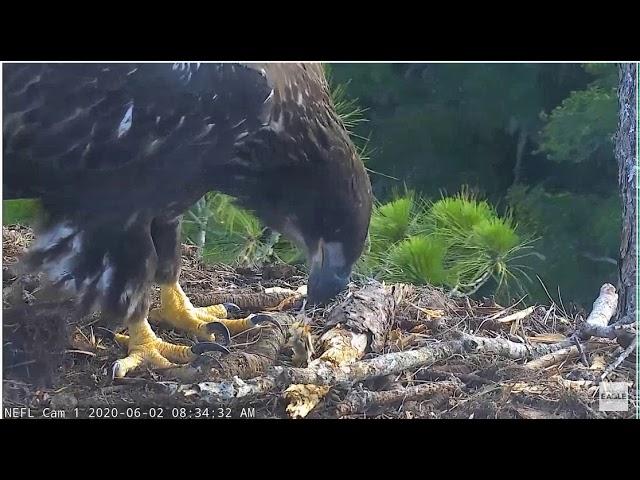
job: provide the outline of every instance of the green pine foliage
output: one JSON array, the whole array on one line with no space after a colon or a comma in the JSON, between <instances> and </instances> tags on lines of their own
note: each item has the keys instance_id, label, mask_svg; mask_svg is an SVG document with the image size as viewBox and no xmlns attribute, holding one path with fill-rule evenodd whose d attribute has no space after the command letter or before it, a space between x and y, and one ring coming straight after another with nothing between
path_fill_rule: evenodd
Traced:
<instances>
[{"instance_id":1,"label":"green pine foliage","mask_svg":"<svg viewBox=\"0 0 640 480\"><path fill-rule=\"evenodd\" d=\"M408 194L405 196L399 197L384 204L376 204L374 207L370 224L370 237L372 245L372 250L377 251L388 245L404 239L415 226L417 219L417 214L415 200L412 194Z\"/></svg>"},{"instance_id":2,"label":"green pine foliage","mask_svg":"<svg viewBox=\"0 0 640 480\"><path fill-rule=\"evenodd\" d=\"M445 268L447 249L447 244L442 238L434 235L412 235L391 246L384 259L385 270L381 276L388 280L418 284L448 285L452 283L451 278L451 271Z\"/></svg>"},{"instance_id":3,"label":"green pine foliage","mask_svg":"<svg viewBox=\"0 0 640 480\"><path fill-rule=\"evenodd\" d=\"M377 205L373 212L370 227L370 248L359 264L358 272L387 280L446 286L460 293L473 292L493 279L494 288L497 293L524 292L524 280L531 280L518 260L530 254L529 242L522 239L510 214L501 216L486 202L469 193L468 189L463 189L459 194L441 199L432 203L421 201L412 193L399 196L388 202Z\"/></svg>"},{"instance_id":4,"label":"green pine foliage","mask_svg":"<svg viewBox=\"0 0 640 480\"><path fill-rule=\"evenodd\" d=\"M202 260L213 263L221 263L248 267L259 266L272 261L281 261L287 263L295 263L299 260L300 254L296 248L279 234L263 226L259 219L250 212L237 206L231 197L220 193L211 193L206 196L206 207L198 210L193 208L188 212L183 223L183 232L187 242L196 243L195 239L203 226L205 242L202 246Z\"/></svg>"},{"instance_id":5,"label":"green pine foliage","mask_svg":"<svg viewBox=\"0 0 640 480\"><path fill-rule=\"evenodd\" d=\"M3 200L2 211L2 219L3 225L19 224L26 225L33 225L42 214L41 205L38 200L30 199L16 199L12 200Z\"/></svg>"}]
</instances>

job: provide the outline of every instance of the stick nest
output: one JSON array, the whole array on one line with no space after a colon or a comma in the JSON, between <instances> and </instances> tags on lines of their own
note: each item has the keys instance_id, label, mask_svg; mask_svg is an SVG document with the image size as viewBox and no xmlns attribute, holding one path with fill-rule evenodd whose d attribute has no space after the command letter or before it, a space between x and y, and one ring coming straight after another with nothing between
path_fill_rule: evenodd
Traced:
<instances>
[{"instance_id":1,"label":"stick nest","mask_svg":"<svg viewBox=\"0 0 640 480\"><path fill-rule=\"evenodd\" d=\"M194 304L212 298L260 298L263 305L252 306L259 311L276 312L283 327L282 334L265 327L234 337L231 358L204 355L195 364L172 372L143 371L116 384L110 378L110 366L125 353L109 333L115 327L104 322L98 313L83 319L74 318L69 304L40 304L33 299L39 288L39 278L23 278L16 274L15 265L34 237L27 227L3 227L3 399L5 407L57 408L120 407L163 407L167 412L175 407L219 407L205 394L208 388L256 389L256 395L224 405L231 416L250 406L260 418L287 418L286 389L317 397L308 418L634 418L636 411L636 354L632 353L607 375L607 381L628 382L629 408L626 412L599 412L598 386L602 373L619 359L625 349L616 339L594 337L581 343L577 354L563 356L561 352L535 369L526 366L537 357L515 359L498 352L455 353L417 368L355 382L304 388L278 383L274 370L297 367L321 356L319 339L333 325L327 325L333 309L342 303L347 295L357 295L363 285L355 285L325 308L301 310L301 298L271 292L272 305L264 304L265 289L279 287L280 293L297 289L307 283L304 274L289 266L269 266L266 270L256 271L202 263L191 246L183 245L181 285ZM403 297L395 306L390 327L381 338L377 331L375 348L369 348L361 360L453 342L470 335L522 344L532 351L566 341L582 328L588 313L577 309L569 311L554 303L526 308L521 302L505 307L490 299L452 298L439 288L405 285ZM175 343L191 344L181 332L154 327L160 336ZM159 300L157 287L153 299L156 307ZM24 306L32 307L29 315L24 315Z\"/></svg>"}]
</instances>

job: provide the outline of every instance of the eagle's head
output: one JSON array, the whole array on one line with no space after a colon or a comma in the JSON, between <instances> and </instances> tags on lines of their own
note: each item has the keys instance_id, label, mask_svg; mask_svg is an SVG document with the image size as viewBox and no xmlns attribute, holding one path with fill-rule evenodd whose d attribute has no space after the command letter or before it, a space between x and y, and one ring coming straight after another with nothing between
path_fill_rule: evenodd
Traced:
<instances>
[{"instance_id":1,"label":"eagle's head","mask_svg":"<svg viewBox=\"0 0 640 480\"><path fill-rule=\"evenodd\" d=\"M330 153L337 157L317 168L312 168L297 187L291 188L298 200L291 198L289 213L283 216L284 223L279 229L305 251L310 269L308 285L308 298L311 303L323 303L332 298L347 286L354 265L362 253L366 241L372 206L371 188L368 176L361 161L355 156L345 156L345 152L338 149Z\"/></svg>"},{"instance_id":2,"label":"eagle's head","mask_svg":"<svg viewBox=\"0 0 640 480\"><path fill-rule=\"evenodd\" d=\"M370 181L362 162L353 151L346 151L340 148L335 148L325 153L330 156L324 161L301 167L289 167L264 177L260 189L263 193L261 204L255 206L255 210L266 224L283 234L305 252L310 270L308 285L308 298L311 303L324 303L339 293L347 286L354 265L362 253L365 245L372 208L372 201Z\"/></svg>"},{"instance_id":3,"label":"eagle's head","mask_svg":"<svg viewBox=\"0 0 640 480\"><path fill-rule=\"evenodd\" d=\"M322 303L330 299L346 287L353 267L364 249L372 207L371 184L365 168L340 117L336 112L322 67L317 64L262 64L254 67L262 72L268 83L262 113L263 123L258 132L246 137L236 151L234 160L223 173L235 180L224 184L243 205L254 211L266 225L282 233L305 251L310 268L308 298L311 303Z\"/></svg>"}]
</instances>

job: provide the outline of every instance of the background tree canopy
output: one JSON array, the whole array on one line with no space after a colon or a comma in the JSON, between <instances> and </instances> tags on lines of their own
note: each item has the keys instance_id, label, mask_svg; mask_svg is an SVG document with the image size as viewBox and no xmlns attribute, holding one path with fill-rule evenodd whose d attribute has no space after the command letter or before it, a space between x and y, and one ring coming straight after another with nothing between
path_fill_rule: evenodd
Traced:
<instances>
[{"instance_id":1,"label":"background tree canopy","mask_svg":"<svg viewBox=\"0 0 640 480\"><path fill-rule=\"evenodd\" d=\"M616 284L621 216L612 136L617 126L617 69L615 64L336 64L331 66L334 81L345 84L345 94L364 108L368 121L354 127L359 135L369 138L370 159L368 163L376 197L382 201L391 199L393 190L404 185L430 200L438 200L443 193L451 195L468 185L502 212L511 211L521 233L538 239L533 245L537 254L523 259L543 281L550 293L557 298L559 290L562 300L590 305L594 293L605 280ZM535 277L528 287L532 301L545 299L546 295Z\"/></svg>"},{"instance_id":2,"label":"background tree canopy","mask_svg":"<svg viewBox=\"0 0 640 480\"><path fill-rule=\"evenodd\" d=\"M615 64L346 64L327 65L339 111L366 159L378 203L372 221L368 251L358 266L358 273L397 280L442 284L460 292L496 293L506 284L518 287L502 292L514 297L528 291L527 304L548 299L537 274L553 297L587 306L604 281L616 283L621 214L612 136L617 126L617 69ZM208 194L185 216L184 237L201 246L205 261L248 264L270 261L301 262L302 258L292 245L219 194ZM27 222L39 212L36 204L20 201L3 203L3 223Z\"/></svg>"}]
</instances>

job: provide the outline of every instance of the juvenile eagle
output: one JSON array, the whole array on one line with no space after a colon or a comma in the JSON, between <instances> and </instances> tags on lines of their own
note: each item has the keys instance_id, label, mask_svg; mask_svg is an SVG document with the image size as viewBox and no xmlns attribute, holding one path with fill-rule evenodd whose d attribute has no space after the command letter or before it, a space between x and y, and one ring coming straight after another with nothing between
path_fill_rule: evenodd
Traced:
<instances>
[{"instance_id":1,"label":"juvenile eagle","mask_svg":"<svg viewBox=\"0 0 640 480\"><path fill-rule=\"evenodd\" d=\"M122 64L3 64L3 116L4 198L41 198L48 221L24 261L30 272L44 272L53 286L74 296L82 313L98 310L125 323L129 333L128 356L114 364L114 375L121 377L140 365L162 368L188 362L211 345L223 324L233 333L253 326L252 319L229 319L229 304L194 309L178 283L180 266L179 239L181 215L206 192L216 190L235 197L240 205L255 212L265 224L287 236L305 251L310 265L309 302L324 302L346 287L353 265L362 252L370 218L372 199L368 175L332 102L321 64L212 64L208 63ZM203 340L190 349L159 340L147 322L149 314L163 319ZM161 285L161 307L150 313L150 288L154 281Z\"/></svg>"}]
</instances>

